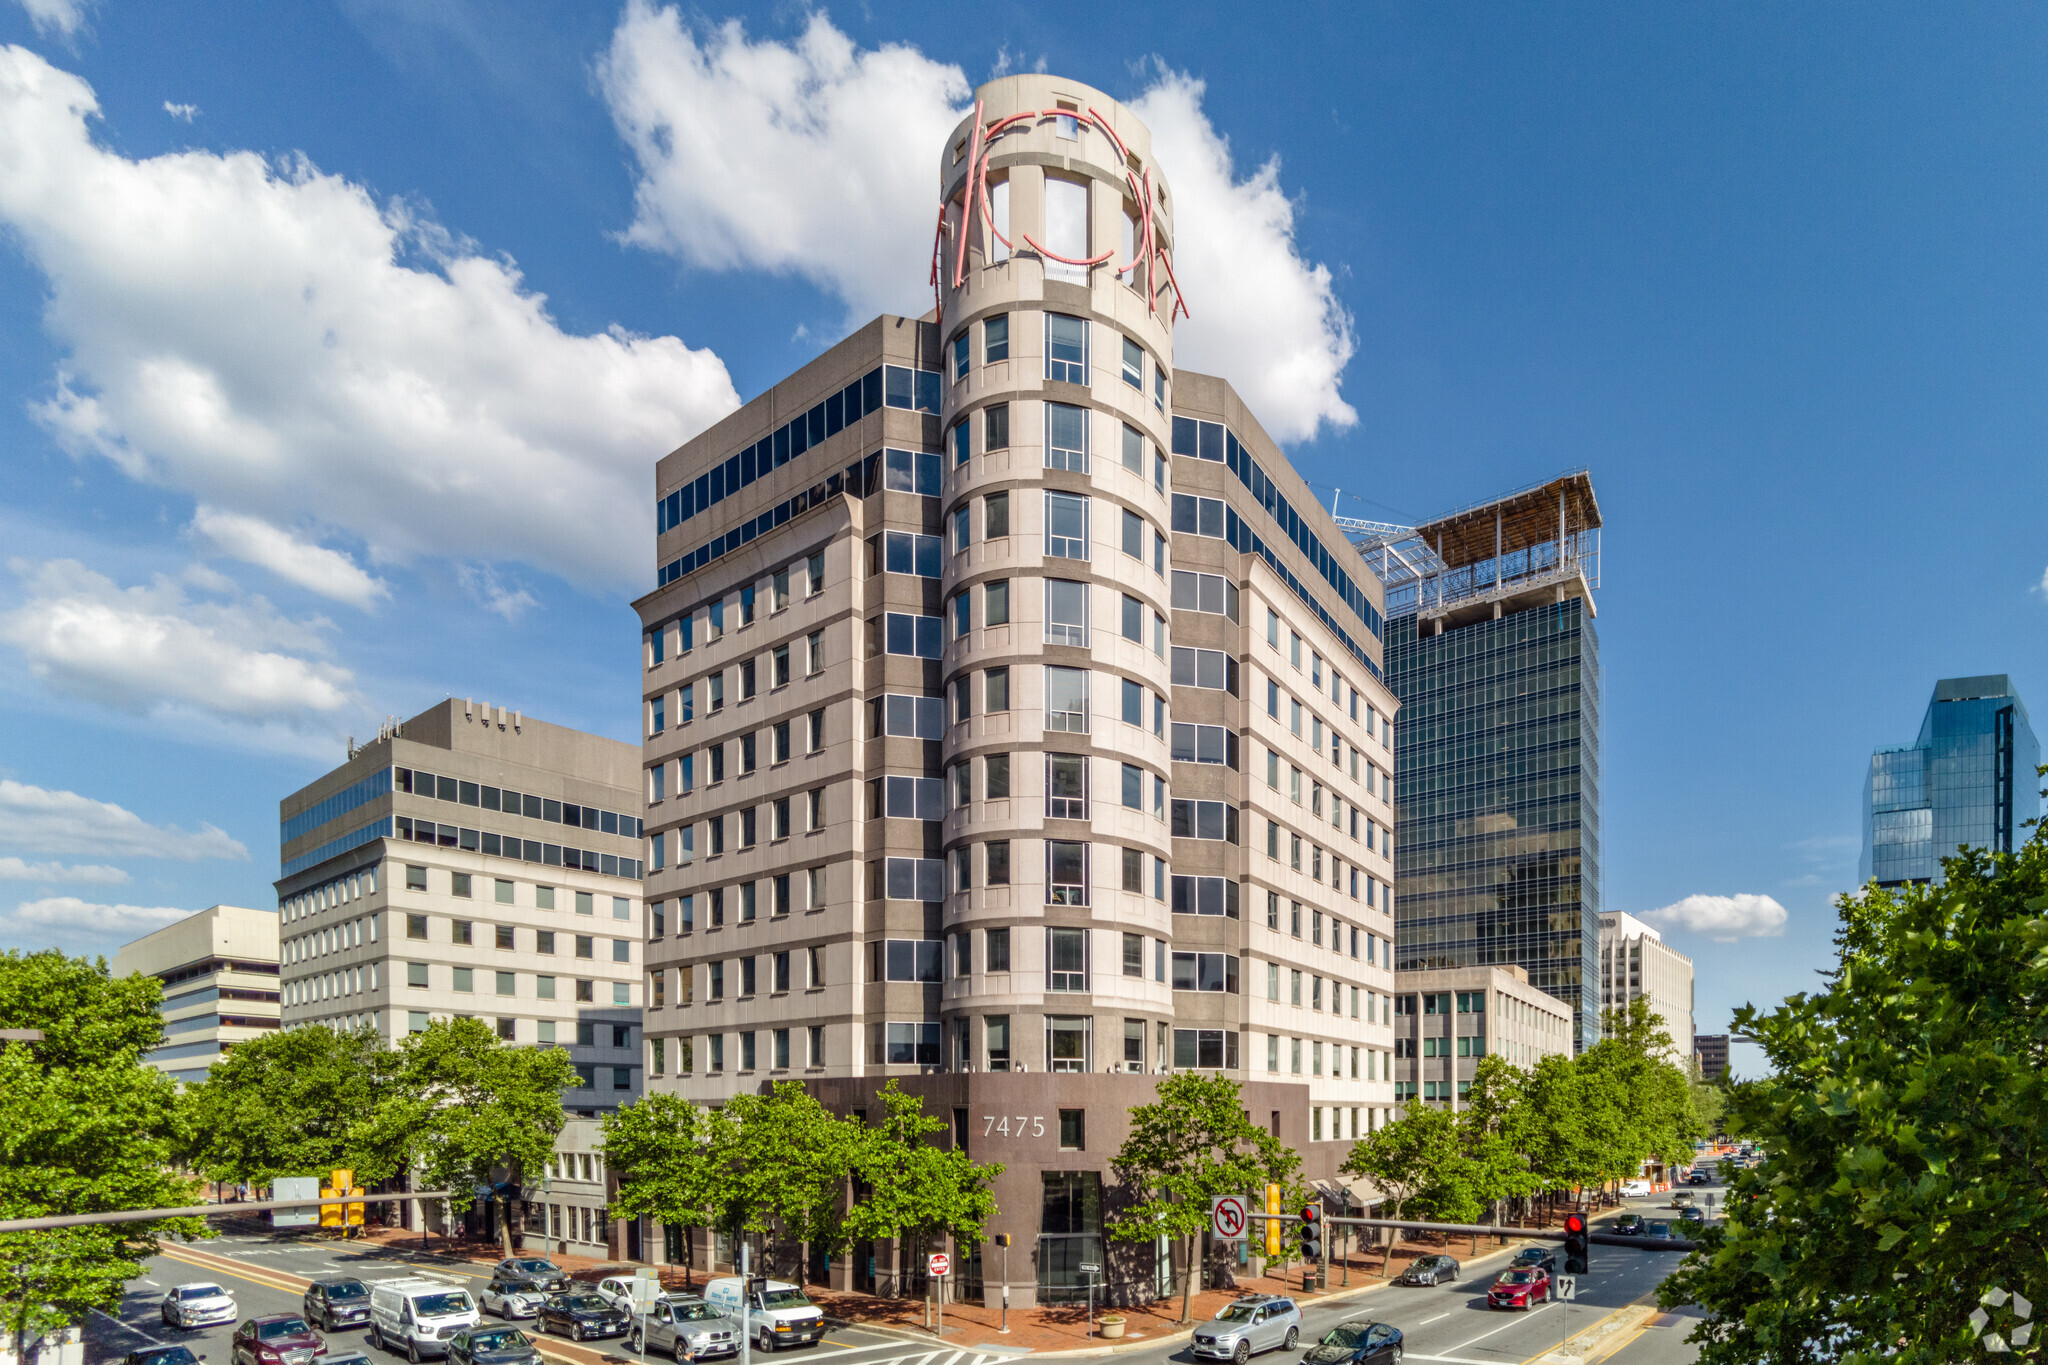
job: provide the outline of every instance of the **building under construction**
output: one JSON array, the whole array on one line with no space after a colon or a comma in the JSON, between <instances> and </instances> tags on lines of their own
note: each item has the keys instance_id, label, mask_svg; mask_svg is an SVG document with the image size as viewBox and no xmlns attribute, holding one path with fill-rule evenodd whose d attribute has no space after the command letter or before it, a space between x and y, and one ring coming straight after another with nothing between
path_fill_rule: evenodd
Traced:
<instances>
[{"instance_id":1,"label":"building under construction","mask_svg":"<svg viewBox=\"0 0 2048 1365\"><path fill-rule=\"evenodd\" d=\"M1599 748L1601 688L1593 590L1599 586L1600 513L1589 476L1583 469L1413 527L1351 523L1359 550L1387 587L1387 680L1402 704L1397 734L1396 971L1514 964L1526 969L1530 982L1573 1006L1575 1042L1581 1050L1599 1037L1597 970L1600 898Z\"/></svg>"}]
</instances>

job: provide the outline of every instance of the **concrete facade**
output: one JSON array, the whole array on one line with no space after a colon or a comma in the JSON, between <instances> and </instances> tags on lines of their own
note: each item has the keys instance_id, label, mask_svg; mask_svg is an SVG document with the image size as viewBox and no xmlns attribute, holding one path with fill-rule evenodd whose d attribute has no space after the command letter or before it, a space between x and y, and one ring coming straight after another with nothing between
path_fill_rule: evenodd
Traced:
<instances>
[{"instance_id":1,"label":"concrete facade","mask_svg":"<svg viewBox=\"0 0 2048 1365\"><path fill-rule=\"evenodd\" d=\"M1403 1104L1436 1103L1460 1110L1481 1057L1495 1055L1526 1071L1547 1055L1574 1055L1574 1015L1570 1005L1531 984L1525 969L1513 965L1401 972L1395 1001L1394 1058L1396 1098Z\"/></svg>"},{"instance_id":2,"label":"concrete facade","mask_svg":"<svg viewBox=\"0 0 2048 1365\"><path fill-rule=\"evenodd\" d=\"M1330 1186L1351 1140L1392 1113L1391 694L1380 679L1380 584L1356 573L1342 533L1225 382L1173 369L1172 196L1143 126L1101 93L1046 75L1002 78L978 91L984 128L1024 113L987 151L988 219L959 222L984 146L970 119L942 151L941 201L950 206L937 321L882 316L658 464L657 589L642 599L649 916L648 1084L706 1103L795 1078L847 1113L893 1076L955 1122L968 1150L1010 1163L999 1190L1013 1302L1074 1295L1083 1239L1100 1236L1101 1178L1127 1116L1174 1069L1218 1070L1236 1078ZM921 1258L884 1248L806 1267L811 1277L852 1289L902 1282ZM1161 1273L1149 1248L1116 1272L1132 1293Z\"/></svg>"},{"instance_id":3,"label":"concrete facade","mask_svg":"<svg viewBox=\"0 0 2048 1365\"><path fill-rule=\"evenodd\" d=\"M1694 1055L1700 1065L1702 1078L1709 1082L1717 1082L1726 1072L1728 1067L1730 1035L1694 1035Z\"/></svg>"},{"instance_id":4,"label":"concrete facade","mask_svg":"<svg viewBox=\"0 0 2048 1365\"><path fill-rule=\"evenodd\" d=\"M1691 958L1663 943L1659 931L1633 916L1617 912L1600 916L1600 993L1602 1009L1623 1010L1636 996L1646 996L1673 1040L1672 1062L1683 1068L1694 1053L1694 973Z\"/></svg>"},{"instance_id":5,"label":"concrete facade","mask_svg":"<svg viewBox=\"0 0 2048 1365\"><path fill-rule=\"evenodd\" d=\"M154 975L164 983L159 1011L164 1020L165 1039L143 1059L186 1084L205 1080L212 1066L237 1043L280 1028L279 916L270 910L216 904L121 947L110 966L113 976Z\"/></svg>"},{"instance_id":6,"label":"concrete facade","mask_svg":"<svg viewBox=\"0 0 2048 1365\"><path fill-rule=\"evenodd\" d=\"M594 1113L629 1102L640 1093L641 959L645 935L639 877L640 774L637 748L502 710L451 698L355 750L347 762L280 803L283 875L278 888L284 1023L372 1029L393 1042L437 1017L476 1017L491 1023L508 1042L566 1047L578 1069L580 1085L564 1097L573 1112Z\"/></svg>"}]
</instances>

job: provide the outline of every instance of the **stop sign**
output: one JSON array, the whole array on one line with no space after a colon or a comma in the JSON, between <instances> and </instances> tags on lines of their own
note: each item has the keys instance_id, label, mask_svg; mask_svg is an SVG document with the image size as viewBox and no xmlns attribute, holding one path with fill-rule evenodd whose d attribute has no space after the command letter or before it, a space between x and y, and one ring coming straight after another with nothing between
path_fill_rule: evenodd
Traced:
<instances>
[{"instance_id":1,"label":"stop sign","mask_svg":"<svg viewBox=\"0 0 2048 1365\"><path fill-rule=\"evenodd\" d=\"M928 1259L928 1272L933 1277L944 1277L948 1275L950 1267L950 1263L948 1255L944 1253L932 1253Z\"/></svg>"}]
</instances>

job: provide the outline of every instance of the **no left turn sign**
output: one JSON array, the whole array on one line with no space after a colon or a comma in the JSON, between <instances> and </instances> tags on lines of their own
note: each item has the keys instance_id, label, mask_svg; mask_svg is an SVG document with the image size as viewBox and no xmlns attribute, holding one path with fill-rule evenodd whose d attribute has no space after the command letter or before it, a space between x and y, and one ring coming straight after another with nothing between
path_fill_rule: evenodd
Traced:
<instances>
[{"instance_id":1,"label":"no left turn sign","mask_svg":"<svg viewBox=\"0 0 2048 1365\"><path fill-rule=\"evenodd\" d=\"M1231 1241L1239 1240L1244 1237L1247 1224L1246 1202L1242 1196L1226 1195L1215 1197L1212 1201L1212 1234L1216 1240Z\"/></svg>"}]
</instances>

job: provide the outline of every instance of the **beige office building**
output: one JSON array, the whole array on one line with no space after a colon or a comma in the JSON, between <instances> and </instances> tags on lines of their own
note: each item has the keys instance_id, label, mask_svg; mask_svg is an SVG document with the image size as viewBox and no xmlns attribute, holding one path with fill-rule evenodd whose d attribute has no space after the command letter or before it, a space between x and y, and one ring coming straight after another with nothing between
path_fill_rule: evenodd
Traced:
<instances>
[{"instance_id":1,"label":"beige office building","mask_svg":"<svg viewBox=\"0 0 2048 1365\"><path fill-rule=\"evenodd\" d=\"M211 1067L237 1043L279 1028L278 916L269 910L216 904L121 947L110 966L113 976L154 975L164 983L160 1009L166 1034L161 1045L145 1055L143 1060L187 1084L205 1080Z\"/></svg>"},{"instance_id":2,"label":"beige office building","mask_svg":"<svg viewBox=\"0 0 2048 1365\"><path fill-rule=\"evenodd\" d=\"M280 803L282 876L278 882L284 1023L371 1028L393 1042L438 1016L487 1020L507 1042L567 1047L577 1067L580 1085L564 1099L573 1110L590 1114L628 1102L639 1094L642 951L639 755L635 746L538 721L502 708L452 698L354 748L347 762Z\"/></svg>"},{"instance_id":3,"label":"beige office building","mask_svg":"<svg viewBox=\"0 0 2048 1365\"><path fill-rule=\"evenodd\" d=\"M799 1078L839 1111L868 1110L888 1078L920 1094L975 1157L1004 1161L995 1231L1013 1235L1013 1299L1078 1297L1082 1264L1100 1264L1112 1299L1166 1282L1160 1255L1102 1239L1103 1190L1130 1111L1174 1070L1218 1071L1246 1083L1246 1105L1332 1186L1350 1143L1392 1112L1391 697L1381 678L1381 587L1228 383L1173 368L1175 201L1144 126L1113 100L1070 81L1032 74L993 81L939 155L938 310L922 319L881 316L657 465L657 588L637 603L644 633L649 927L648 1084L705 1102ZM923 1261L914 1248L867 1247L809 1272L842 1287L916 1289ZM997 1269L963 1246L959 1293L995 1296Z\"/></svg>"},{"instance_id":4,"label":"beige office building","mask_svg":"<svg viewBox=\"0 0 2048 1365\"><path fill-rule=\"evenodd\" d=\"M1674 1042L1670 1060L1684 1069L1694 1054L1694 970L1691 958L1663 943L1658 930L1627 913L1615 912L1600 915L1599 984L1602 1009L1623 1009L1636 996L1646 996Z\"/></svg>"},{"instance_id":5,"label":"beige office building","mask_svg":"<svg viewBox=\"0 0 2048 1365\"><path fill-rule=\"evenodd\" d=\"M1526 1071L1547 1055L1573 1056L1573 1006L1531 984L1526 970L1515 964L1401 972L1394 1002L1395 1093L1399 1104L1438 1103L1455 1110L1463 1107L1480 1059L1493 1054Z\"/></svg>"}]
</instances>

